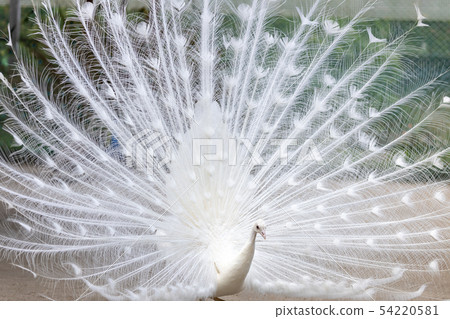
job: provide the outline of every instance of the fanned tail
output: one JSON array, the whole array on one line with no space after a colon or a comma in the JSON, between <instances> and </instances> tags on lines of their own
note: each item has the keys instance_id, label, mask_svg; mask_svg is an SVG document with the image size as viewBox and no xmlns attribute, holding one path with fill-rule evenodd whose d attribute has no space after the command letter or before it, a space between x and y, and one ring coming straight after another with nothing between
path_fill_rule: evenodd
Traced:
<instances>
[{"instance_id":1,"label":"fanned tail","mask_svg":"<svg viewBox=\"0 0 450 319\"><path fill-rule=\"evenodd\" d=\"M449 272L450 222L450 147L450 108L439 79L442 74L415 77L415 66L404 57L412 50L407 37L414 29L395 39L381 39L362 19L370 4L349 20L332 21L325 1L315 1L307 11L299 7L294 31L283 34L271 25L277 5L268 0L234 6L228 1L147 1L148 14L127 15L120 1L100 0L94 3L78 1L70 19L76 27L62 26L47 0L42 6L45 13L36 10L39 35L52 60L49 78L34 73L25 59L19 59L20 88L16 89L1 75L0 108L9 117L4 126L14 137L16 150L0 162L0 199L8 208L1 221L0 247L3 254L41 277L83 281L90 290L111 299L196 299L214 296L216 281L214 259L229 259L245 241L254 221L263 217L267 224L267 241L257 243L255 256L247 280L247 287L258 292L301 298L386 299L438 298L449 295L447 282L439 280Z\"/></svg>"}]
</instances>

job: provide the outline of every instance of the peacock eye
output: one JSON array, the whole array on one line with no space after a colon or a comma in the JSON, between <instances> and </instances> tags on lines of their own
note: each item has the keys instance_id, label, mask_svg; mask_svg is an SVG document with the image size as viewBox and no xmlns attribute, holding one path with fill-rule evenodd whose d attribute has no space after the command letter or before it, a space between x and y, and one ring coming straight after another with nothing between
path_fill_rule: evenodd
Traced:
<instances>
[{"instance_id":1,"label":"peacock eye","mask_svg":"<svg viewBox=\"0 0 450 319\"><path fill-rule=\"evenodd\" d=\"M256 228L259 229L259 226L257 224Z\"/></svg>"}]
</instances>

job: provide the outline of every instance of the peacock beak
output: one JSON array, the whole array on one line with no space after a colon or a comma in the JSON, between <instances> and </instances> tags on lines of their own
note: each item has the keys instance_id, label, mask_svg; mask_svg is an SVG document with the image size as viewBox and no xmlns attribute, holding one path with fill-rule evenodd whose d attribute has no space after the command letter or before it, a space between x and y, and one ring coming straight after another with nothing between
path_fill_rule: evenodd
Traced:
<instances>
[{"instance_id":1,"label":"peacock beak","mask_svg":"<svg viewBox=\"0 0 450 319\"><path fill-rule=\"evenodd\" d=\"M266 233L264 232L262 232L260 233L262 237L266 240Z\"/></svg>"}]
</instances>

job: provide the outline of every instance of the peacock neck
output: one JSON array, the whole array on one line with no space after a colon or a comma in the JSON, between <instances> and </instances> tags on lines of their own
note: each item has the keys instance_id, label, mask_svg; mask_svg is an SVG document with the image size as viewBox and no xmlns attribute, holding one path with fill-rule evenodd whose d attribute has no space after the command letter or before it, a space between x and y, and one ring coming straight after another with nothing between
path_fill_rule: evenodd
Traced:
<instances>
[{"instance_id":1,"label":"peacock neck","mask_svg":"<svg viewBox=\"0 0 450 319\"><path fill-rule=\"evenodd\" d=\"M252 231L249 240L244 246L242 250L241 249L241 254L243 254L249 257L250 259L250 263L253 258L254 253L255 249L255 243L257 234L253 229Z\"/></svg>"},{"instance_id":2,"label":"peacock neck","mask_svg":"<svg viewBox=\"0 0 450 319\"><path fill-rule=\"evenodd\" d=\"M255 244L257 233L256 231L252 230L251 233L249 243L250 244L254 246Z\"/></svg>"}]
</instances>

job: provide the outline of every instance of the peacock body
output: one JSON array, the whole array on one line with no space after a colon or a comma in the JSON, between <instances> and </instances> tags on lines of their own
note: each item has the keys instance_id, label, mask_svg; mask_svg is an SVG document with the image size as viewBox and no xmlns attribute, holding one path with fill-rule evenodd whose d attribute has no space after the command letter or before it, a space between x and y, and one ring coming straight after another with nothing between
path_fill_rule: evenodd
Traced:
<instances>
[{"instance_id":1,"label":"peacock body","mask_svg":"<svg viewBox=\"0 0 450 319\"><path fill-rule=\"evenodd\" d=\"M53 63L47 75L36 74L28 61L17 53L21 84L16 88L2 76L1 111L9 116L5 126L13 136L18 148L0 162L0 199L8 209L1 220L0 247L4 256L44 278L84 282L89 290L110 299L198 299L233 294L245 288L256 293L301 298L379 299L448 298L450 233L449 143L450 104L438 75L415 77L414 67L402 57L411 51L407 34L388 40L377 37L364 19L370 3L351 19L334 21L324 0L314 2L310 7L297 9L294 30L283 33L270 23L276 16L278 1L255 1L234 6L230 1L147 1L145 14L127 14L121 1L98 0L93 3L78 1L68 24L63 26L47 0L36 13L39 33Z\"/></svg>"}]
</instances>

